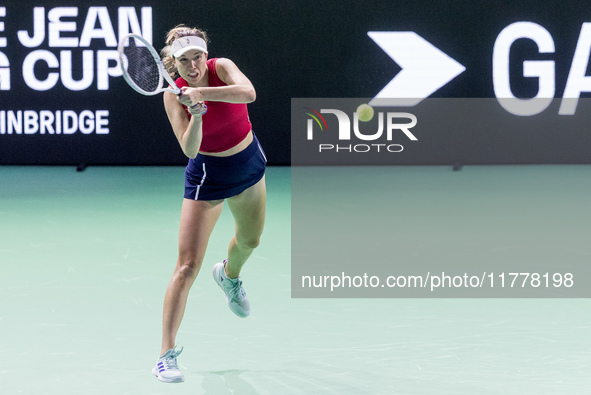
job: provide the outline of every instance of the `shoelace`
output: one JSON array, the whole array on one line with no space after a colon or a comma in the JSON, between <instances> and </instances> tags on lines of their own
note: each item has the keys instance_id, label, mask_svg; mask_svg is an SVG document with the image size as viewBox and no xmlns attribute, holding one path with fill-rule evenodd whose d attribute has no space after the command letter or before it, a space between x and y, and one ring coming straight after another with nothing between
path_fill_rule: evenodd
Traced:
<instances>
[{"instance_id":1,"label":"shoelace","mask_svg":"<svg viewBox=\"0 0 591 395\"><path fill-rule=\"evenodd\" d=\"M245 297L245 292L242 288L241 286L242 284L242 280L238 279L237 280L233 285L230 291L229 292L230 297L234 300L238 300L239 301Z\"/></svg>"},{"instance_id":2,"label":"shoelace","mask_svg":"<svg viewBox=\"0 0 591 395\"><path fill-rule=\"evenodd\" d=\"M178 368L178 364L176 358L166 358L163 362L166 369L167 370L177 370Z\"/></svg>"},{"instance_id":3,"label":"shoelace","mask_svg":"<svg viewBox=\"0 0 591 395\"><path fill-rule=\"evenodd\" d=\"M176 351L176 347L175 347L172 352L170 356L166 358L162 361L164 365L167 370L176 369L178 369L178 364L176 358L180 355L183 350L183 346L179 351Z\"/></svg>"}]
</instances>

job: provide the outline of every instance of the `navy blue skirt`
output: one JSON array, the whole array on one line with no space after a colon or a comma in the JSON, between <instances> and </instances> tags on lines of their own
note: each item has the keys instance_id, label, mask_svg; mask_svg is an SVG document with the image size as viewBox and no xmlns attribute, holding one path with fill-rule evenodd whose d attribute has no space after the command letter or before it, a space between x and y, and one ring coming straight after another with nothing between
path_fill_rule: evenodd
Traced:
<instances>
[{"instance_id":1,"label":"navy blue skirt","mask_svg":"<svg viewBox=\"0 0 591 395\"><path fill-rule=\"evenodd\" d=\"M264 175L266 166L266 156L256 137L253 132L253 142L242 151L234 155L226 157L221 157L198 154L196 158L190 159L185 171L185 190L184 197L193 200L216 200L228 198L239 194L262 179Z\"/></svg>"}]
</instances>

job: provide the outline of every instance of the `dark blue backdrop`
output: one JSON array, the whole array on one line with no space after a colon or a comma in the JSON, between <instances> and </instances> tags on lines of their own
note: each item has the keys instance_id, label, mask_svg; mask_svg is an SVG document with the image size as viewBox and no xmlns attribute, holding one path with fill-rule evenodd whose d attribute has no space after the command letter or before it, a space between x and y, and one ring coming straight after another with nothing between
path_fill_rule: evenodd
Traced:
<instances>
[{"instance_id":1,"label":"dark blue backdrop","mask_svg":"<svg viewBox=\"0 0 591 395\"><path fill-rule=\"evenodd\" d=\"M50 1L4 3L0 8L0 65L0 77L10 79L10 89L0 90L0 133L0 164L120 164L147 165L182 164L186 162L171 131L163 109L161 97L144 97L131 90L120 77L105 75L105 67L115 67L112 60L97 66L99 51L113 51L104 38L91 39L89 47L69 47L54 38L73 38L82 46L82 34L104 36L106 20L95 17L93 26L87 25L90 7L106 7L117 41L119 37L120 6L133 7L141 23L141 7L151 7L151 31L155 47L162 48L165 31L180 23L201 27L211 35L210 56L231 58L252 81L257 91L257 101L248 106L253 126L268 155L269 165L286 165L290 163L290 98L337 97L373 97L401 70L391 58L368 37L367 31L414 31L466 67L465 71L433 94L437 98L494 98L492 79L492 52L497 35L509 24L519 21L532 21L544 27L552 35L556 48L553 54L539 54L532 41L522 40L515 43L511 57L511 82L516 96L531 97L538 91L538 79L523 77L523 60L555 60L556 98L562 96L582 25L591 19L591 5L581 1L523 1L515 2L465 1L341 1L335 2L299 1L230 1L198 2L192 7L153 1L83 1L70 4ZM71 134L55 134L25 131L25 119L20 120L21 133L8 129L9 117L25 116L51 117L69 110L79 115L84 111L108 111L108 133L75 131ZM93 84L79 91L66 89L60 79L50 90L38 91L27 84L23 75L25 60L35 50L38 56L55 57L61 65L35 62L32 70L37 79L44 80L52 73L65 74L63 51L72 54L72 80L81 80L83 51L91 51L93 58ZM44 40L35 47L25 47L16 33L24 30L33 35L34 7L44 7ZM563 162L584 163L588 161L580 155L573 157L566 150ZM519 156L508 157L500 150L498 163L519 162ZM107 76L108 90L97 89L100 73ZM75 8L77 15L60 13L57 6ZM418 154L413 163L433 163ZM543 116L558 117L555 108L550 108ZM510 123L512 115L501 113ZM577 130L577 139L587 133ZM536 162L547 162L544 158L536 157Z\"/></svg>"}]
</instances>

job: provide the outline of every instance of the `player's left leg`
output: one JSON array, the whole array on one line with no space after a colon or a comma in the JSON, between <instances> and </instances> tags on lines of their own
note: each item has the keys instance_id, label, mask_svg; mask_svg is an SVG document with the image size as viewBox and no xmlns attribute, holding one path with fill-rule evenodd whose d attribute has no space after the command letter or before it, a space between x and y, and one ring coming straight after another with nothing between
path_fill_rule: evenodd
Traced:
<instances>
[{"instance_id":1,"label":"player's left leg","mask_svg":"<svg viewBox=\"0 0 591 395\"><path fill-rule=\"evenodd\" d=\"M226 273L229 278L238 278L242 267L249 257L255 248L259 245L264 226L265 219L266 199L266 193L265 176L259 182L238 195L227 199L228 206L231 210L235 220L236 226L236 232L234 238L231 240L228 251L228 261L226 267Z\"/></svg>"},{"instance_id":2,"label":"player's left leg","mask_svg":"<svg viewBox=\"0 0 591 395\"><path fill-rule=\"evenodd\" d=\"M214 279L226 294L226 299L231 310L240 317L247 317L250 312L250 305L242 286L242 281L239 276L242 267L259 243L263 231L265 219L266 195L265 179L264 176L259 182L236 196L226 199L234 217L236 232L229 245L227 261L216 264L213 269Z\"/></svg>"}]
</instances>

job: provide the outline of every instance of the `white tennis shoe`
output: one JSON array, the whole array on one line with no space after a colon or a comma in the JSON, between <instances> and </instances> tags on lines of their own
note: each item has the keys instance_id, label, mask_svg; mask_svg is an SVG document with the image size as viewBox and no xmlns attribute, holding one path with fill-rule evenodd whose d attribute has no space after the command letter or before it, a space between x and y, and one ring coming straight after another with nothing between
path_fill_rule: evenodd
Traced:
<instances>
[{"instance_id":1,"label":"white tennis shoe","mask_svg":"<svg viewBox=\"0 0 591 395\"><path fill-rule=\"evenodd\" d=\"M162 356L158 358L156 365L153 369L152 372L160 381L168 383L176 383L184 381L184 376L178 368L177 362L177 358L182 352L183 348L177 351L175 346L173 349L169 350Z\"/></svg>"},{"instance_id":2,"label":"white tennis shoe","mask_svg":"<svg viewBox=\"0 0 591 395\"><path fill-rule=\"evenodd\" d=\"M225 267L227 260L215 264L212 271L214 279L226 295L226 300L231 310L238 316L244 318L250 314L250 305L245 292L242 286L242 281L240 278L232 279L227 277L225 273Z\"/></svg>"}]
</instances>

